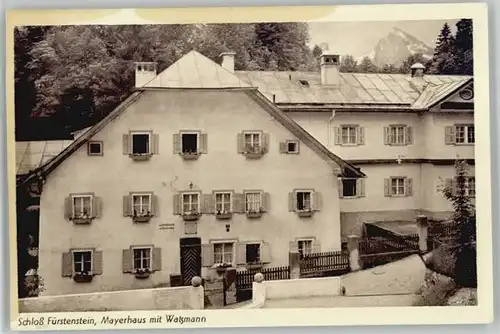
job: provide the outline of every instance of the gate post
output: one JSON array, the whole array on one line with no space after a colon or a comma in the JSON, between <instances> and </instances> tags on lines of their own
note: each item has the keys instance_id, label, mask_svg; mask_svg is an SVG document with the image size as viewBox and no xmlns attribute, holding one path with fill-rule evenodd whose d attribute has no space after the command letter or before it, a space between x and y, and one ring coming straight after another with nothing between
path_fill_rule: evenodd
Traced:
<instances>
[{"instance_id":1,"label":"gate post","mask_svg":"<svg viewBox=\"0 0 500 334\"><path fill-rule=\"evenodd\" d=\"M417 225L419 241L419 250L422 254L423 253L427 252L428 246L428 220L426 216L424 215L418 215L417 218Z\"/></svg>"},{"instance_id":2,"label":"gate post","mask_svg":"<svg viewBox=\"0 0 500 334\"><path fill-rule=\"evenodd\" d=\"M349 262L350 270L353 271L357 271L361 269L360 261L359 256L359 236L355 235L351 235L347 237L348 241L347 248L348 246L349 258Z\"/></svg>"}]
</instances>

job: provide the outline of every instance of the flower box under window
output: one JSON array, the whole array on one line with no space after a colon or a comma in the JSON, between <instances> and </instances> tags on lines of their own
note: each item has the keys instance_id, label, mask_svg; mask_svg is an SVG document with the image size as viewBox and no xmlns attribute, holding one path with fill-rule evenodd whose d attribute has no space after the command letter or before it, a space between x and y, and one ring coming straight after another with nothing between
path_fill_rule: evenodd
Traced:
<instances>
[{"instance_id":1,"label":"flower box under window","mask_svg":"<svg viewBox=\"0 0 500 334\"><path fill-rule=\"evenodd\" d=\"M152 216L150 212L146 212L144 213L136 213L132 216L133 222L138 223L142 223L149 222Z\"/></svg>"},{"instance_id":2,"label":"flower box under window","mask_svg":"<svg viewBox=\"0 0 500 334\"><path fill-rule=\"evenodd\" d=\"M78 272L73 275L73 280L78 283L87 283L92 281L93 277L93 276L91 273L87 272Z\"/></svg>"},{"instance_id":3,"label":"flower box under window","mask_svg":"<svg viewBox=\"0 0 500 334\"><path fill-rule=\"evenodd\" d=\"M244 155L248 158L253 159L257 159L263 156L264 152L263 148L259 145L246 145L244 151Z\"/></svg>"},{"instance_id":4,"label":"flower box under window","mask_svg":"<svg viewBox=\"0 0 500 334\"><path fill-rule=\"evenodd\" d=\"M194 221L199 219L201 215L199 212L186 212L185 214L184 212L182 216L184 221Z\"/></svg>"},{"instance_id":5,"label":"flower box under window","mask_svg":"<svg viewBox=\"0 0 500 334\"><path fill-rule=\"evenodd\" d=\"M314 212L311 210L301 210L303 211L298 211L297 213L299 217L310 217L312 216Z\"/></svg>"},{"instance_id":6,"label":"flower box under window","mask_svg":"<svg viewBox=\"0 0 500 334\"><path fill-rule=\"evenodd\" d=\"M151 156L151 154L147 153L145 154L130 154L129 157L134 161L145 161L150 160Z\"/></svg>"},{"instance_id":7,"label":"flower box under window","mask_svg":"<svg viewBox=\"0 0 500 334\"><path fill-rule=\"evenodd\" d=\"M227 269L232 267L232 264L230 263L220 263L222 264L217 264L213 267L215 267L216 272L220 274L225 272Z\"/></svg>"},{"instance_id":8,"label":"flower box under window","mask_svg":"<svg viewBox=\"0 0 500 334\"><path fill-rule=\"evenodd\" d=\"M260 210L255 210L257 211L247 211L246 214L247 218L259 218L263 216L264 211Z\"/></svg>"},{"instance_id":9,"label":"flower box under window","mask_svg":"<svg viewBox=\"0 0 500 334\"><path fill-rule=\"evenodd\" d=\"M141 279L145 279L149 277L151 273L152 272L148 269L136 269L134 274L136 278Z\"/></svg>"},{"instance_id":10,"label":"flower box under window","mask_svg":"<svg viewBox=\"0 0 500 334\"><path fill-rule=\"evenodd\" d=\"M182 152L181 155L184 160L197 160L199 158L200 154L197 152Z\"/></svg>"},{"instance_id":11,"label":"flower box under window","mask_svg":"<svg viewBox=\"0 0 500 334\"><path fill-rule=\"evenodd\" d=\"M90 224L93 218L88 214L81 214L83 215L79 215L73 216L72 220L74 224L83 225Z\"/></svg>"},{"instance_id":12,"label":"flower box under window","mask_svg":"<svg viewBox=\"0 0 500 334\"><path fill-rule=\"evenodd\" d=\"M232 217L232 213L231 212L223 211L217 211L215 215L217 219L222 220L230 219Z\"/></svg>"}]
</instances>

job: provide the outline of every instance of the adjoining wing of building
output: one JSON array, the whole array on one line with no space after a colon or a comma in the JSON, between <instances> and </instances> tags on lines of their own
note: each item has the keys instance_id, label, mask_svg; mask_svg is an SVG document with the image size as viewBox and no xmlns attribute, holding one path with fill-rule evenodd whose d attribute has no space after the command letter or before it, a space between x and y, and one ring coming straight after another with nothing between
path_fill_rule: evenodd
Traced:
<instances>
[{"instance_id":1,"label":"adjoining wing of building","mask_svg":"<svg viewBox=\"0 0 500 334\"><path fill-rule=\"evenodd\" d=\"M234 71L234 53L223 53L221 66L193 50L158 75L154 63L136 63L136 90L103 120L78 136L55 155L19 178L19 185L43 185L39 209L39 273L44 279L46 295L107 291L189 283L193 276L214 277L225 267L252 268L287 266L291 248L302 253L340 250L348 234L361 234L361 223L368 221L413 221L417 214L424 213L435 219L446 218L452 208L437 189L441 182L447 182L454 176L453 163L457 157L474 160L473 91L471 77L423 75L422 65L414 66L410 75L339 73L339 55L327 54L321 55L321 69L317 72L268 72Z\"/></svg>"}]
</instances>

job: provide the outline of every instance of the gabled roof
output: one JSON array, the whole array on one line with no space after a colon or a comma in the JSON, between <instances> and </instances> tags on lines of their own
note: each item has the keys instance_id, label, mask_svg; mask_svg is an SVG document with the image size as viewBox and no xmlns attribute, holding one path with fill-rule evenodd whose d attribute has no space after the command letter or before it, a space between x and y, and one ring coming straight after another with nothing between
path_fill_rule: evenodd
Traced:
<instances>
[{"instance_id":1,"label":"gabled roof","mask_svg":"<svg viewBox=\"0 0 500 334\"><path fill-rule=\"evenodd\" d=\"M72 140L50 140L46 141L22 141L16 142L16 176L24 175L43 166L72 143Z\"/></svg>"},{"instance_id":2,"label":"gabled roof","mask_svg":"<svg viewBox=\"0 0 500 334\"><path fill-rule=\"evenodd\" d=\"M340 73L340 83L337 87L321 85L320 72L282 71L236 71L235 73L238 77L256 87L270 100L279 105L313 105L330 104L343 105L347 107L364 106L384 106L403 109L411 107L422 96L410 83L410 76L405 74L357 73ZM462 86L471 80L471 76L439 75L426 75L422 78L427 84L426 89L437 86L440 94L445 94L457 86ZM422 107L427 108L426 103Z\"/></svg>"},{"instance_id":3,"label":"gabled roof","mask_svg":"<svg viewBox=\"0 0 500 334\"><path fill-rule=\"evenodd\" d=\"M251 84L242 80L237 76L198 52L193 50L186 54L142 87L169 88L234 88L251 87Z\"/></svg>"}]
</instances>

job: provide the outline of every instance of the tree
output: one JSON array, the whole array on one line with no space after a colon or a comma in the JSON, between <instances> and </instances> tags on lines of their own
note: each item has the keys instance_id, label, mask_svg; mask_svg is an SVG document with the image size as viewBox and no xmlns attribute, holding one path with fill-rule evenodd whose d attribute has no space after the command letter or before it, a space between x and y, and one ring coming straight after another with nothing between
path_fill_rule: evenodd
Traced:
<instances>
[{"instance_id":1,"label":"tree","mask_svg":"<svg viewBox=\"0 0 500 334\"><path fill-rule=\"evenodd\" d=\"M358 70L358 64L356 60L355 61L352 55L346 55L342 57L341 56L341 60L339 68L340 72L351 73L357 72Z\"/></svg>"},{"instance_id":2,"label":"tree","mask_svg":"<svg viewBox=\"0 0 500 334\"><path fill-rule=\"evenodd\" d=\"M369 57L364 57L358 67L359 72L364 73L375 73L379 72L379 70L377 66L373 64L373 63Z\"/></svg>"},{"instance_id":3,"label":"tree","mask_svg":"<svg viewBox=\"0 0 500 334\"><path fill-rule=\"evenodd\" d=\"M383 73L394 74L399 72L399 69L397 67L392 64L386 64L382 67L381 72Z\"/></svg>"},{"instance_id":4,"label":"tree","mask_svg":"<svg viewBox=\"0 0 500 334\"><path fill-rule=\"evenodd\" d=\"M411 69L411 66L415 64L416 63L420 63L426 67L426 71L428 71L432 61L429 60L424 57L422 53L418 53L416 54L410 55L406 60L405 59L399 69L399 72L405 74L409 74Z\"/></svg>"},{"instance_id":5,"label":"tree","mask_svg":"<svg viewBox=\"0 0 500 334\"><path fill-rule=\"evenodd\" d=\"M455 163L455 176L453 180L442 189L444 197L452 203L454 210L451 220L457 225L457 231L452 244L454 251L455 263L453 276L457 284L469 287L475 287L477 284L476 261L476 220L475 205L473 204L471 195L476 191L472 189L470 179L468 175L469 166L464 160L457 160Z\"/></svg>"},{"instance_id":6,"label":"tree","mask_svg":"<svg viewBox=\"0 0 500 334\"><path fill-rule=\"evenodd\" d=\"M459 73L466 75L473 75L473 27L471 19L460 19L456 24L457 30L455 38L456 65Z\"/></svg>"}]
</instances>

